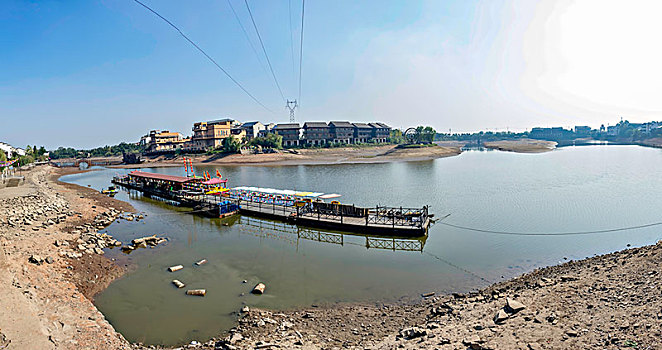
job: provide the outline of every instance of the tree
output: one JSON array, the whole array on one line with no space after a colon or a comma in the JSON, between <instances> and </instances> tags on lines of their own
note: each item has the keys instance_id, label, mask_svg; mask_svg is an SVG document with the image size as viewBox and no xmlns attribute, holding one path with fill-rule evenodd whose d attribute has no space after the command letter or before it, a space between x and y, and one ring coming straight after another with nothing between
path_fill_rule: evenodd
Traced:
<instances>
[{"instance_id":1,"label":"tree","mask_svg":"<svg viewBox=\"0 0 662 350\"><path fill-rule=\"evenodd\" d=\"M405 138L404 138L402 130L398 129L392 129L390 133L389 140L389 142L396 144L402 144L406 142Z\"/></svg>"},{"instance_id":2,"label":"tree","mask_svg":"<svg viewBox=\"0 0 662 350\"><path fill-rule=\"evenodd\" d=\"M222 146L222 151L228 153L238 153L241 147L241 143L237 138L233 137L227 137L223 139Z\"/></svg>"},{"instance_id":3,"label":"tree","mask_svg":"<svg viewBox=\"0 0 662 350\"><path fill-rule=\"evenodd\" d=\"M38 149L37 154L40 156L44 155L46 152L47 154L47 152L44 146L42 146Z\"/></svg>"},{"instance_id":4,"label":"tree","mask_svg":"<svg viewBox=\"0 0 662 350\"><path fill-rule=\"evenodd\" d=\"M282 136L273 133L269 133L264 137L258 137L254 138L249 141L248 145L253 146L260 146L266 148L282 149Z\"/></svg>"},{"instance_id":5,"label":"tree","mask_svg":"<svg viewBox=\"0 0 662 350\"><path fill-rule=\"evenodd\" d=\"M0 162L4 162L7 161L7 157L4 151L2 150L0 150Z\"/></svg>"}]
</instances>

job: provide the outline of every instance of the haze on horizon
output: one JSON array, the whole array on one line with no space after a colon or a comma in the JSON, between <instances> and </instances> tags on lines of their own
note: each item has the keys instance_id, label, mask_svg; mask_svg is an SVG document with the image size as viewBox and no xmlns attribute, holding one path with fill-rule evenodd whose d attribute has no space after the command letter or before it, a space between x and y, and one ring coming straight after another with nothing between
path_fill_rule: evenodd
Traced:
<instances>
[{"instance_id":1,"label":"haze on horizon","mask_svg":"<svg viewBox=\"0 0 662 350\"><path fill-rule=\"evenodd\" d=\"M621 117L636 122L659 120L662 113L662 49L657 43L662 27L662 3L657 1L554 0L530 1L362 1L307 1L306 5L301 106L296 120L382 121L395 127L430 125L439 131L522 130L537 126L561 126L615 124ZM151 129L167 129L189 134L193 122L228 117L243 121L286 122L289 117L268 69L243 1L231 0L259 55L254 52L225 0L188 2L143 0L179 27L264 104L277 113L272 114L255 103L165 23L133 1L33 1L8 0L0 8L0 140L22 147L31 144L85 148L134 141ZM249 1L267 51L286 98L297 99L298 43L301 0L291 0L293 34L290 30L288 0L270 1Z\"/></svg>"}]
</instances>

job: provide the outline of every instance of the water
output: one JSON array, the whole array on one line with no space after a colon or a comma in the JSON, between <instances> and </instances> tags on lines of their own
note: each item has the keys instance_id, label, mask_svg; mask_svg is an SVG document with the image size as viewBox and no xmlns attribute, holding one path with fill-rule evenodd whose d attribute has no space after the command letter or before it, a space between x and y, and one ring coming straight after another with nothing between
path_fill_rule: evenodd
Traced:
<instances>
[{"instance_id":1,"label":"water","mask_svg":"<svg viewBox=\"0 0 662 350\"><path fill-rule=\"evenodd\" d=\"M98 296L95 303L117 330L130 340L156 344L179 344L193 339L204 340L234 326L235 315L242 305L279 309L342 301L392 301L430 291L446 292L471 290L543 266L623 249L629 244L637 246L653 243L662 238L662 226L628 231L579 236L508 236L462 230L439 224L431 226L428 240L408 242L424 246L422 251L400 251L366 248L366 237L321 233L322 240L342 240L342 245L303 238L317 234L269 221L246 218L210 219L187 214L183 210L150 199L119 193L116 198L129 201L137 210L147 214L145 221L113 223L106 231L125 242L139 236L158 234L171 238L169 245L134 252L128 256L115 249L106 253L132 269ZM565 148L543 154L520 154L491 151L468 151L459 156L431 161L378 164L261 167L196 167L196 173L220 171L232 186L249 185L343 194L342 202L372 206L379 204L410 206L431 205L431 211L439 217L450 214L446 222L488 230L543 233L608 229L662 221L658 210L662 205L662 150L632 146L583 146ZM66 176L63 180L100 189L108 186L112 175L125 170L103 169L95 172ZM187 296L170 284L173 277L187 283L187 288L206 288L209 294L205 298ZM267 285L266 295L254 296L247 293L259 280ZM146 171L183 175L182 168L159 168ZM165 268L178 264L186 266L181 272L169 273ZM210 262L197 268L193 263L204 257Z\"/></svg>"}]
</instances>

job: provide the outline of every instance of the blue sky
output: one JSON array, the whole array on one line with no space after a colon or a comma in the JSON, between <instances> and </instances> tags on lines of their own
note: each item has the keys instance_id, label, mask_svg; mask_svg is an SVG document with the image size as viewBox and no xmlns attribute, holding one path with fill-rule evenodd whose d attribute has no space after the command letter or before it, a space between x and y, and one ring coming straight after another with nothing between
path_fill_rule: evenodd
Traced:
<instances>
[{"instance_id":1,"label":"blue sky","mask_svg":"<svg viewBox=\"0 0 662 350\"><path fill-rule=\"evenodd\" d=\"M325 120L384 121L398 128L427 123L438 130L525 129L534 126L588 124L615 121L624 113L632 119L655 120L660 106L636 98L610 105L619 89L592 96L600 69L586 76L587 53L568 62L563 50L583 51L562 35L569 30L591 36L580 20L583 13L597 8L555 2L487 1L306 1L302 99L297 120ZM243 121L286 122L289 117L268 70L243 0L230 0L260 56L256 57L226 1L196 0L143 0L174 23L276 114L258 106L170 27L133 1L24 1L4 0L0 10L0 140L17 145L38 144L53 148L60 146L90 147L136 140L150 129L169 129L189 134L193 122L228 117ZM293 66L288 0L254 0L249 2L277 77L287 98L297 98L298 42L301 0L291 0L295 58ZM619 79L650 79L657 75L645 66L640 71L624 73ZM623 8L595 4L605 10L603 27L615 16L622 20ZM646 2L629 16L634 23L651 10ZM629 63L626 57L602 69ZM644 40L631 50L651 46ZM641 51L656 60L658 52ZM646 31L659 29L646 26L635 30ZM644 23L653 23L655 18L644 18ZM606 44L592 51L608 50ZM631 43L630 35L619 39ZM657 86L645 86L643 93Z\"/></svg>"}]
</instances>

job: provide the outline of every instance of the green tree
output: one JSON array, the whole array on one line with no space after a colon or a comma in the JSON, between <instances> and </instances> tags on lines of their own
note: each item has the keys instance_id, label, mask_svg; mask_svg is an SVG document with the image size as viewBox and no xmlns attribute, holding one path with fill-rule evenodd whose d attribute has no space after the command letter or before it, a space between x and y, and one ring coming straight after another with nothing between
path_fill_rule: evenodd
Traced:
<instances>
[{"instance_id":1,"label":"green tree","mask_svg":"<svg viewBox=\"0 0 662 350\"><path fill-rule=\"evenodd\" d=\"M282 136L273 133L269 133L264 137L258 137L254 138L249 141L248 145L253 146L260 146L265 148L282 149Z\"/></svg>"},{"instance_id":2,"label":"green tree","mask_svg":"<svg viewBox=\"0 0 662 350\"><path fill-rule=\"evenodd\" d=\"M0 162L4 162L7 161L7 157L4 151L2 150L0 150Z\"/></svg>"},{"instance_id":3,"label":"green tree","mask_svg":"<svg viewBox=\"0 0 662 350\"><path fill-rule=\"evenodd\" d=\"M233 137L227 137L223 139L222 146L222 151L226 153L238 153L241 147L241 143L237 138Z\"/></svg>"}]
</instances>

